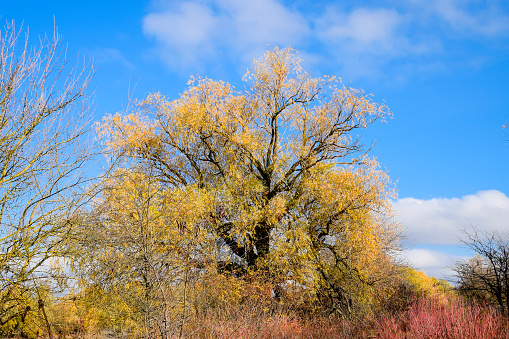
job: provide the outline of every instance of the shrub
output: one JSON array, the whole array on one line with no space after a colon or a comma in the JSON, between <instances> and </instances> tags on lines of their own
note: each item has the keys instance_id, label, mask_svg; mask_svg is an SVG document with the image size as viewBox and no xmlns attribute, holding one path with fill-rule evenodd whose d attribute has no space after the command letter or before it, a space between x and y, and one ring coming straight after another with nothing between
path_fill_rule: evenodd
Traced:
<instances>
[{"instance_id":1,"label":"shrub","mask_svg":"<svg viewBox=\"0 0 509 339\"><path fill-rule=\"evenodd\" d=\"M490 306L477 304L470 304L457 297L439 298L422 295L411 303L409 309L399 314L387 314L380 317L375 326L376 337L389 339L400 338L449 338L453 339L468 338L488 339L501 338L509 338L509 320L498 311Z\"/></svg>"}]
</instances>

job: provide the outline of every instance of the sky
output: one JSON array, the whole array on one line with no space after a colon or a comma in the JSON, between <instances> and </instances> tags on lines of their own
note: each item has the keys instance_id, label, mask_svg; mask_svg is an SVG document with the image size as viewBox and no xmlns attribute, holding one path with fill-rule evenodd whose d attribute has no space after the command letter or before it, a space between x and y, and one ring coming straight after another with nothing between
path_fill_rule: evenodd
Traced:
<instances>
[{"instance_id":1,"label":"sky","mask_svg":"<svg viewBox=\"0 0 509 339\"><path fill-rule=\"evenodd\" d=\"M509 128L502 128L509 120L509 0L394 0L390 1L248 0L56 1L1 1L0 20L27 29L33 42L57 28L67 48L67 58L94 65L96 71L89 88L94 92L93 120L98 121L105 115L123 110L136 99L142 99L152 92L160 92L173 100L184 91L189 77L194 75L227 81L241 90L245 85L241 79L253 60L272 48L290 46L297 51L305 69L315 76L336 75L348 86L360 88L374 95L375 101L386 102L394 116L387 122L369 126L367 140L377 140L371 154L382 164L396 184L399 197L394 203L397 218L406 234L404 260L431 275L450 279L452 264L473 254L461 247L462 230L474 226L481 231L509 231Z\"/></svg>"}]
</instances>

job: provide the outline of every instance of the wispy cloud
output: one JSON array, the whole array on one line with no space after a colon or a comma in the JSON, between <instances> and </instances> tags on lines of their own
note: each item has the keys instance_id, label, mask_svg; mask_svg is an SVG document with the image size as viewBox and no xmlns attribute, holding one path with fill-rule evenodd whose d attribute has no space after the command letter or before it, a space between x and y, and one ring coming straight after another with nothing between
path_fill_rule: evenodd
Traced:
<instances>
[{"instance_id":1,"label":"wispy cloud","mask_svg":"<svg viewBox=\"0 0 509 339\"><path fill-rule=\"evenodd\" d=\"M143 21L143 29L145 34L156 39L159 43L159 51L163 59L170 68L191 67L196 64L202 64L217 57L220 51L222 60L226 59L230 62L240 57L243 62L251 59L267 48L267 44L272 45L290 45L298 41L309 32L306 20L301 14L291 11L275 0L220 0L218 1L194 1L182 2L176 6L168 6L159 12L148 14Z\"/></svg>"},{"instance_id":2,"label":"wispy cloud","mask_svg":"<svg viewBox=\"0 0 509 339\"><path fill-rule=\"evenodd\" d=\"M442 62L450 39L470 40L475 34L492 38L508 36L509 24L507 9L502 9L501 0L487 2L476 0L415 0L403 2L378 2L374 5L364 5L347 8L343 4L331 1L324 1L312 11L306 13L306 7L279 0L188 0L180 1L158 0L159 6L143 18L143 30L146 36L157 41L156 53L172 69L200 69L206 66L242 63L244 67L250 61L272 46L291 46L310 56L318 67L340 67L341 72L350 77L372 77L385 73L392 78L397 78L413 72L425 74L429 66ZM450 62L465 62L452 57ZM448 68L444 66L434 69L438 71Z\"/></svg>"},{"instance_id":3,"label":"wispy cloud","mask_svg":"<svg viewBox=\"0 0 509 339\"><path fill-rule=\"evenodd\" d=\"M501 35L509 35L509 17L502 11L502 1L497 0L489 1L467 0L438 0L430 1L418 0L417 2L431 11L441 19L451 26L454 30L468 34L477 34L487 36Z\"/></svg>"},{"instance_id":4,"label":"wispy cloud","mask_svg":"<svg viewBox=\"0 0 509 339\"><path fill-rule=\"evenodd\" d=\"M327 44L346 44L350 45L344 50L367 51L378 54L391 53L395 53L396 41L407 40L400 34L398 34L398 29L402 23L403 19L401 15L395 10L362 8L354 10L350 13L342 13L332 8L329 12L325 13L318 23L317 35Z\"/></svg>"},{"instance_id":5,"label":"wispy cloud","mask_svg":"<svg viewBox=\"0 0 509 339\"><path fill-rule=\"evenodd\" d=\"M418 244L459 244L463 229L473 226L482 231L503 230L509 228L509 197L499 191L491 190L489 191L481 191L473 195L468 195L461 198L440 198L425 200L410 198L404 198L396 201L395 208L399 215L398 220L407 231L409 239L414 241Z\"/></svg>"},{"instance_id":6,"label":"wispy cloud","mask_svg":"<svg viewBox=\"0 0 509 339\"><path fill-rule=\"evenodd\" d=\"M342 73L349 77L376 77L381 76L382 70L393 60L404 60L410 56L417 57L436 53L442 49L440 42L433 38L423 37L413 37L411 32L412 18L407 12L403 14L393 8L358 8L347 12L336 7L329 7L329 9L316 19L315 34L341 69ZM406 70L400 70L401 73L408 73L409 67L405 66ZM393 71L391 77L400 76ZM412 69L418 69L415 65Z\"/></svg>"},{"instance_id":7,"label":"wispy cloud","mask_svg":"<svg viewBox=\"0 0 509 339\"><path fill-rule=\"evenodd\" d=\"M453 280L454 272L452 268L457 261L463 259L463 257L451 255L446 252L426 249L412 249L404 251L400 256L404 263L416 269L425 271L427 275L443 279Z\"/></svg>"},{"instance_id":8,"label":"wispy cloud","mask_svg":"<svg viewBox=\"0 0 509 339\"><path fill-rule=\"evenodd\" d=\"M212 38L216 33L219 20L206 4L189 2L180 4L177 9L169 8L161 12L148 14L143 21L143 29L145 34L158 40L161 55L163 59L169 66L178 67L191 65L196 63L199 55L211 50L214 42Z\"/></svg>"},{"instance_id":9,"label":"wispy cloud","mask_svg":"<svg viewBox=\"0 0 509 339\"><path fill-rule=\"evenodd\" d=\"M236 31L236 40L243 45L274 43L290 43L300 40L302 36L308 33L308 27L304 16L296 12L290 10L277 1L273 0L260 0L256 1L244 0L220 0L219 2L226 15L231 22L230 24Z\"/></svg>"}]
</instances>

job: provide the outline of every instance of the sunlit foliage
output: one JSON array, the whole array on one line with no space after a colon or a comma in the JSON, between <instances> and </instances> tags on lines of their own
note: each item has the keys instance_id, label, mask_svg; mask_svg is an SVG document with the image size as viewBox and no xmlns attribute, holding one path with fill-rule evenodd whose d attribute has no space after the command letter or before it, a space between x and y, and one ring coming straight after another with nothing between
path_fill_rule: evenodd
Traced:
<instances>
[{"instance_id":1,"label":"sunlit foliage","mask_svg":"<svg viewBox=\"0 0 509 339\"><path fill-rule=\"evenodd\" d=\"M228 83L204 78L191 78L187 89L174 101L156 92L123 112L105 117L97 126L111 167L84 190L80 170L91 155L83 139L87 131L84 121L88 108L86 93L89 77L87 68L69 69L59 53L58 34L52 39L41 38L39 48L29 49L28 36L19 49L19 35L9 23L0 34L0 271L0 335L14 337L113 337L117 338L252 337L304 336L309 337L362 337L383 334L385 328L406 332L396 316L413 312L411 301L414 295L441 296L432 300L448 306L451 286L416 270L395 265L393 254L398 250L399 226L392 221L391 200L396 197L394 186L378 162L367 154L372 145L364 145L365 127L391 116L388 108L360 90L343 86L339 78L328 76L314 78L300 67L300 60L291 48L274 49L255 62L245 75L246 89L241 92ZM480 273L491 272L484 257L459 267L478 292ZM389 319L381 329L377 319ZM470 269L478 263L482 269Z\"/></svg>"},{"instance_id":2,"label":"sunlit foliage","mask_svg":"<svg viewBox=\"0 0 509 339\"><path fill-rule=\"evenodd\" d=\"M251 271L266 271L266 278L274 283L276 300L296 289L321 303L322 307L345 314L352 313L352 307L370 306L374 303L375 291L387 277L392 263L389 255L396 245L397 229L391 221L390 200L395 194L389 179L374 160L366 157L360 131L372 123L390 115L386 106L374 102L360 90L345 87L336 77L313 78L301 69L299 60L291 49L276 48L254 62L244 79L250 86L245 92L235 90L229 83L200 78L192 78L186 91L176 100L170 101L160 94L152 94L128 112L106 117L99 127L111 159L126 166L134 166L158 182L160 192L170 195L184 190L190 199L181 209L194 204L207 205L208 211L186 226L199 229L216 240L220 254L218 262L222 268L239 276ZM166 223L166 232L170 238L176 224Z\"/></svg>"},{"instance_id":3,"label":"sunlit foliage","mask_svg":"<svg viewBox=\"0 0 509 339\"><path fill-rule=\"evenodd\" d=\"M152 177L137 171L117 171L100 186L100 191L93 201L93 210L75 231L76 260L74 264L77 268L81 286L85 289L85 294L91 305L100 305L112 326L123 333L138 334L157 332L164 338L177 332L188 307L188 286L193 285L197 277L197 271L213 261L216 251L210 233L201 225L212 208L212 199L207 192L191 185L171 190L162 190L160 184Z\"/></svg>"}]
</instances>

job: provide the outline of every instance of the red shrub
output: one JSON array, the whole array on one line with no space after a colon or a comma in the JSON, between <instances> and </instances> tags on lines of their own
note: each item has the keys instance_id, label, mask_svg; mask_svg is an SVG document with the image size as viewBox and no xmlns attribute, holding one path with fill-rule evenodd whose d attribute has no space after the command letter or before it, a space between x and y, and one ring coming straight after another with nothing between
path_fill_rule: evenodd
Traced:
<instances>
[{"instance_id":1,"label":"red shrub","mask_svg":"<svg viewBox=\"0 0 509 339\"><path fill-rule=\"evenodd\" d=\"M423 296L411 303L408 310L398 315L383 315L376 324L376 337L389 339L400 338L416 339L449 338L453 339L470 338L482 339L509 338L509 320L490 306L482 306L478 304L469 304L457 298L450 297L441 299Z\"/></svg>"}]
</instances>

